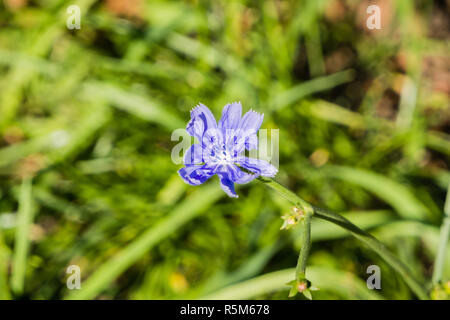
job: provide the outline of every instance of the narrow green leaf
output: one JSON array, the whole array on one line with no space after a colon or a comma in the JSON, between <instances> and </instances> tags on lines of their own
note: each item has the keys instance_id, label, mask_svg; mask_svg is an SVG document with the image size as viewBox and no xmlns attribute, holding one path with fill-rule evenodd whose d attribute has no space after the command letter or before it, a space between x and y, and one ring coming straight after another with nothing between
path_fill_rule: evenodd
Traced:
<instances>
[{"instance_id":1,"label":"narrow green leaf","mask_svg":"<svg viewBox=\"0 0 450 320\"><path fill-rule=\"evenodd\" d=\"M313 94L319 92L331 89L339 85L350 81L354 78L355 74L354 70L345 70L337 73L325 76L315 78L297 85L278 95L273 99L272 103L275 110L279 110L300 100L303 98Z\"/></svg>"},{"instance_id":2,"label":"narrow green leaf","mask_svg":"<svg viewBox=\"0 0 450 320\"><path fill-rule=\"evenodd\" d=\"M4 244L3 235L1 229L0 230L0 300L7 300L11 298L11 295L9 291L8 276L8 266L10 259L10 251L8 247Z\"/></svg>"},{"instance_id":3,"label":"narrow green leaf","mask_svg":"<svg viewBox=\"0 0 450 320\"><path fill-rule=\"evenodd\" d=\"M32 188L31 179L25 178L22 183L19 198L19 207L17 219L17 223L15 237L15 243L12 270L11 283L11 287L15 294L19 295L23 293L25 283L26 267L28 251L30 242L29 237L30 228L33 219Z\"/></svg>"},{"instance_id":4,"label":"narrow green leaf","mask_svg":"<svg viewBox=\"0 0 450 320\"><path fill-rule=\"evenodd\" d=\"M90 82L85 84L83 94L87 97L96 97L104 99L117 108L127 112L145 120L157 123L170 130L172 130L185 127L185 122L166 108L155 101L141 94L125 90L119 87L113 85L96 82Z\"/></svg>"}]
</instances>

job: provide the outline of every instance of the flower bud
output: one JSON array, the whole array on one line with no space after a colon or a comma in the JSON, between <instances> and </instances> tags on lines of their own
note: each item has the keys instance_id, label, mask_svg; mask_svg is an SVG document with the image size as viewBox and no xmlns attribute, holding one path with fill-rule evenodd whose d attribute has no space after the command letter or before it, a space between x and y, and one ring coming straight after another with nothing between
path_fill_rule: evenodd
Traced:
<instances>
[{"instance_id":1,"label":"flower bud","mask_svg":"<svg viewBox=\"0 0 450 320\"><path fill-rule=\"evenodd\" d=\"M304 211L301 209L297 207L293 207L291 213L283 215L281 218L285 221L280 229L283 230L287 230L299 223L304 217Z\"/></svg>"}]
</instances>

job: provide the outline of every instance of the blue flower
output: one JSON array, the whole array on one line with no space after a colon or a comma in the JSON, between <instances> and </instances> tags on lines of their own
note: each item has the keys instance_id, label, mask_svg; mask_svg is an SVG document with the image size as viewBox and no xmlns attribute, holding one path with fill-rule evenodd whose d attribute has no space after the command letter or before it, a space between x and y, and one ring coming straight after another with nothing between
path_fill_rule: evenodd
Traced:
<instances>
[{"instance_id":1,"label":"blue flower","mask_svg":"<svg viewBox=\"0 0 450 320\"><path fill-rule=\"evenodd\" d=\"M186 129L189 134L197 139L198 143L192 145L185 154L184 159L185 167L181 168L178 172L182 179L187 183L194 186L202 184L214 175L218 175L222 189L231 197L238 197L235 191L234 184L246 184L259 176L274 177L278 170L272 165L265 161L244 156L245 150L257 149L258 145L257 133L263 121L263 115L250 110L243 117L241 102L226 104L223 109L221 120L217 123L211 111L201 103L191 110L191 118Z\"/></svg>"}]
</instances>

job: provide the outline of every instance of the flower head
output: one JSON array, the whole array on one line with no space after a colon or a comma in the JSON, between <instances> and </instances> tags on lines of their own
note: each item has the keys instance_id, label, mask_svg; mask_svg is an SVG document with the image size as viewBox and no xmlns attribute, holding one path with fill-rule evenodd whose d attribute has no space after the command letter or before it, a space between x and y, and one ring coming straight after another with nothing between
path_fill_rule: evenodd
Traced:
<instances>
[{"instance_id":1,"label":"flower head","mask_svg":"<svg viewBox=\"0 0 450 320\"><path fill-rule=\"evenodd\" d=\"M185 166L177 172L185 182L191 185L200 185L216 174L219 176L222 189L231 197L238 197L235 191L234 184L246 184L259 176L272 177L277 173L277 169L266 161L246 157L242 154L247 150L257 149L258 145L257 133L263 121L263 115L251 110L242 117L242 107L240 102L225 105L223 109L221 118L218 123L209 109L201 103L191 111L191 118L186 129L189 134L197 139L198 143L192 145L185 154L184 159Z\"/></svg>"}]
</instances>

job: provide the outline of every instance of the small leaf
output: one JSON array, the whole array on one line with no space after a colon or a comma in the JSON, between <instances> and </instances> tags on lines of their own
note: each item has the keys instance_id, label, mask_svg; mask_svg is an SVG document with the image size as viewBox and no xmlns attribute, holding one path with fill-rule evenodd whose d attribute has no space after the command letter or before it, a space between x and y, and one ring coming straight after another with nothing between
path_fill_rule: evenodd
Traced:
<instances>
[{"instance_id":1,"label":"small leaf","mask_svg":"<svg viewBox=\"0 0 450 320\"><path fill-rule=\"evenodd\" d=\"M288 297L292 297L296 296L296 295L298 292L295 286L292 286L289 292L289 293Z\"/></svg>"},{"instance_id":2,"label":"small leaf","mask_svg":"<svg viewBox=\"0 0 450 320\"><path fill-rule=\"evenodd\" d=\"M302 292L304 293L303 294L307 299L312 300L312 296L310 290L306 290Z\"/></svg>"}]
</instances>

